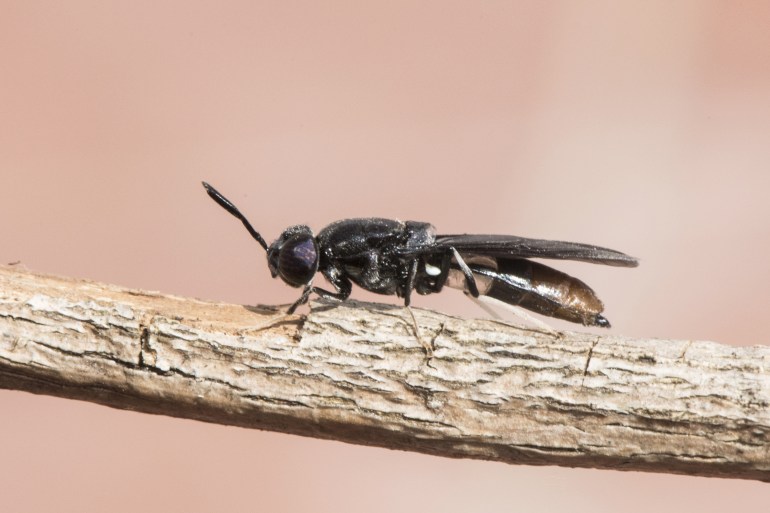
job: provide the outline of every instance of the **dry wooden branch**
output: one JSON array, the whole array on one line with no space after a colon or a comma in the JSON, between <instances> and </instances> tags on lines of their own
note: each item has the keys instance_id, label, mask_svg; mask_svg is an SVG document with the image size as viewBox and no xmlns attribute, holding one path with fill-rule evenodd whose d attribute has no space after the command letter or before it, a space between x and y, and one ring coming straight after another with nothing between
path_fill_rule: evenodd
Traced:
<instances>
[{"instance_id":1,"label":"dry wooden branch","mask_svg":"<svg viewBox=\"0 0 770 513\"><path fill-rule=\"evenodd\" d=\"M350 302L338 305L315 303L309 316L287 316L274 309L211 303L0 267L0 387L96 402L113 407L452 457L480 458L522 464L606 468L768 480L770 475L768 434L770 430L770 347L737 348L708 342L626 339L618 336L563 333L558 336L514 327L500 322L452 318L434 312L414 310L424 339L435 347L430 357L412 332L411 319L403 308Z\"/></svg>"}]
</instances>

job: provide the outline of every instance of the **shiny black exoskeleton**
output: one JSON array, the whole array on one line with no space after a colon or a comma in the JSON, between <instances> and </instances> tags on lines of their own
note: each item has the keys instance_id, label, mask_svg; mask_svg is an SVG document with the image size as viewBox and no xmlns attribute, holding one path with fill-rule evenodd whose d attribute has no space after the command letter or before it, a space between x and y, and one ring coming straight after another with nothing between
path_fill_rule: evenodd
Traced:
<instances>
[{"instance_id":1,"label":"shiny black exoskeleton","mask_svg":"<svg viewBox=\"0 0 770 513\"><path fill-rule=\"evenodd\" d=\"M268 265L273 277L277 276L293 287L303 287L302 296L288 309L289 314L307 301L310 294L315 293L325 298L344 300L350 296L353 282L371 292L402 297L408 307L413 289L422 295L440 292L445 285L463 290L472 297L486 296L549 316L583 324L609 327L609 322L601 315L603 305L591 288L580 280L527 258L569 259L618 266L633 267L639 264L635 258L613 250L584 244L495 235L436 235L434 227L429 223L375 218L349 219L332 223L315 236L307 225L298 225L288 228L269 246L236 207L209 184L202 182L209 196L242 222L254 239L267 251ZM313 278L319 270L334 287L333 292L312 285Z\"/></svg>"}]
</instances>

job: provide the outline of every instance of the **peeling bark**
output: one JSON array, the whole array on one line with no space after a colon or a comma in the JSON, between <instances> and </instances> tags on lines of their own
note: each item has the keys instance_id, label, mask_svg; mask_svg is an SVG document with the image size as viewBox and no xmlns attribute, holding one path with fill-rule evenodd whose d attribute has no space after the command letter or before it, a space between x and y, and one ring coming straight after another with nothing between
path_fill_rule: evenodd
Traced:
<instances>
[{"instance_id":1,"label":"peeling bark","mask_svg":"<svg viewBox=\"0 0 770 513\"><path fill-rule=\"evenodd\" d=\"M314 303L310 315L286 315L272 307L249 307L201 301L0 267L0 387L94 402L118 408L460 458L480 458L518 464L603 468L770 480L769 434L770 430L770 348L762 346L739 348L708 342L629 339L612 335L538 332L494 321L460 319L429 311L414 309L423 343L414 336L411 317L403 308L349 301L341 304ZM429 356L423 345L427 340L434 348Z\"/></svg>"}]
</instances>

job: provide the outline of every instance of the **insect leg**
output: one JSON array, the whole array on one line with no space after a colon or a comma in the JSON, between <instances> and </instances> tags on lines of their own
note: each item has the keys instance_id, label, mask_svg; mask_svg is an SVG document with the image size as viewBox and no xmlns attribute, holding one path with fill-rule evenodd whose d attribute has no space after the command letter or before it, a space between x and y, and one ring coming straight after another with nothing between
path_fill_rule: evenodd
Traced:
<instances>
[{"instance_id":1,"label":"insect leg","mask_svg":"<svg viewBox=\"0 0 770 513\"><path fill-rule=\"evenodd\" d=\"M411 293L414 288L414 284L418 268L419 261L415 258L409 263L409 267L407 275L406 284L404 291L404 303L407 308L410 304Z\"/></svg>"},{"instance_id":2,"label":"insect leg","mask_svg":"<svg viewBox=\"0 0 770 513\"><path fill-rule=\"evenodd\" d=\"M313 290L312 284L308 283L305 287L303 291L301 296L291 305L287 311L288 314L293 314L296 308L307 302L310 294Z\"/></svg>"},{"instance_id":3,"label":"insect leg","mask_svg":"<svg viewBox=\"0 0 770 513\"><path fill-rule=\"evenodd\" d=\"M317 294L324 299L332 299L342 301L346 300L350 296L352 289L352 284L350 280L344 277L341 277L336 280L331 282L337 291L338 292L333 292L317 287L312 287L312 292Z\"/></svg>"},{"instance_id":4,"label":"insect leg","mask_svg":"<svg viewBox=\"0 0 770 513\"><path fill-rule=\"evenodd\" d=\"M459 253L454 247L449 247L457 263L464 275L469 294L474 298L478 298L480 294L472 271L465 262Z\"/></svg>"},{"instance_id":5,"label":"insect leg","mask_svg":"<svg viewBox=\"0 0 770 513\"><path fill-rule=\"evenodd\" d=\"M434 349L432 343L426 343L424 339L422 338L416 318L410 306L405 304L405 308L411 317L413 330L416 338L426 351L426 355L430 361L434 354Z\"/></svg>"},{"instance_id":6,"label":"insect leg","mask_svg":"<svg viewBox=\"0 0 770 513\"><path fill-rule=\"evenodd\" d=\"M419 263L418 259L414 258L407 264L409 267L407 273L406 282L403 294L405 308L409 314L412 321L412 325L415 336L420 343L424 348L429 359L433 357L433 348L431 344L425 342L421 335L418 323L414 314L410 306L411 293L414 288L415 279L417 274Z\"/></svg>"},{"instance_id":7,"label":"insect leg","mask_svg":"<svg viewBox=\"0 0 770 513\"><path fill-rule=\"evenodd\" d=\"M335 288L337 292L332 292L319 287L314 287L311 282L306 285L300 298L292 304L287 312L291 314L295 311L297 307L307 302L312 292L325 299L332 299L342 301L346 300L350 296L352 289L352 284L349 279L336 273L331 269L324 272L324 275Z\"/></svg>"},{"instance_id":8,"label":"insect leg","mask_svg":"<svg viewBox=\"0 0 770 513\"><path fill-rule=\"evenodd\" d=\"M317 287L313 287L310 283L305 287L302 294L299 299L292 304L288 310L288 314L292 314L296 309L298 307L307 302L311 293L314 293L325 299L330 299L342 301L346 300L351 295L352 285L348 279L340 282L339 286L335 282L334 286L338 288L339 292L333 292Z\"/></svg>"}]
</instances>

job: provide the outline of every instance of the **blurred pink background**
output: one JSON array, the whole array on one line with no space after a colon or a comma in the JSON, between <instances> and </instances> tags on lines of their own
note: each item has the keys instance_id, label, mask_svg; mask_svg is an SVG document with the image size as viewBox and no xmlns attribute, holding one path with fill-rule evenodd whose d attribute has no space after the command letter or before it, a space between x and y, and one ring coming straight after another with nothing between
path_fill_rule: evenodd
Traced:
<instances>
[{"instance_id":1,"label":"blurred pink background","mask_svg":"<svg viewBox=\"0 0 770 513\"><path fill-rule=\"evenodd\" d=\"M270 278L262 251L238 224L205 196L199 180L211 182L240 206L269 241L290 224L307 222L317 230L339 218L371 215L431 221L443 232L492 232L595 243L624 251L642 259L636 271L568 262L558 267L585 279L603 298L615 333L632 336L712 340L739 345L767 344L770 226L770 3L761 1L535 2L209 2L3 1L0 5L0 231L0 262L20 261L29 269L190 296L248 304L291 302L299 293ZM5 511L370 511L570 511L574 512L767 511L768 484L666 475L530 467L445 459L113 410L90 404L0 390L0 495ZM466 316L484 313L458 293L450 293L416 298L416 305ZM354 290L356 299L395 301Z\"/></svg>"}]
</instances>

